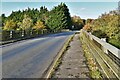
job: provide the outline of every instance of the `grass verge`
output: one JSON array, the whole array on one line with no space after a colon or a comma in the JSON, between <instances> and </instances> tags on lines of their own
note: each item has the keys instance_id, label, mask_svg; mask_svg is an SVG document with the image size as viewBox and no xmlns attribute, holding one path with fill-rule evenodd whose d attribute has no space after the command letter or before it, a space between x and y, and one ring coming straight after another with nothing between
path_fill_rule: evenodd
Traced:
<instances>
[{"instance_id":1,"label":"grass verge","mask_svg":"<svg viewBox=\"0 0 120 80\"><path fill-rule=\"evenodd\" d=\"M101 72L100 72L97 64L95 60L89 50L89 49L83 39L83 37L84 36L80 35L80 41L82 42L82 46L84 53L84 54L86 58L88 67L90 71L90 73L89 73L91 78L94 79L102 79L102 77Z\"/></svg>"}]
</instances>

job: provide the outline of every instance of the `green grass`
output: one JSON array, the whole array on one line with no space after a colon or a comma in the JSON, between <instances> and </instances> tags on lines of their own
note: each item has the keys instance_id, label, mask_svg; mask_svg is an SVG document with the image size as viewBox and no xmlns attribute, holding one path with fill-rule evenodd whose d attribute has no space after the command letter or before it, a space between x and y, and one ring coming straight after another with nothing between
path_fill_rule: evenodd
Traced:
<instances>
[{"instance_id":1,"label":"green grass","mask_svg":"<svg viewBox=\"0 0 120 80\"><path fill-rule=\"evenodd\" d=\"M2 34L2 27L0 27L0 34Z\"/></svg>"},{"instance_id":2,"label":"green grass","mask_svg":"<svg viewBox=\"0 0 120 80\"><path fill-rule=\"evenodd\" d=\"M102 78L101 73L99 70L99 67L98 67L96 62L90 52L88 47L87 46L85 42L84 44L83 37L81 34L80 39L81 43L82 41L82 47L84 51L84 54L87 60L88 67L90 71L89 73L91 78L93 79L97 79L95 78L100 79Z\"/></svg>"}]
</instances>

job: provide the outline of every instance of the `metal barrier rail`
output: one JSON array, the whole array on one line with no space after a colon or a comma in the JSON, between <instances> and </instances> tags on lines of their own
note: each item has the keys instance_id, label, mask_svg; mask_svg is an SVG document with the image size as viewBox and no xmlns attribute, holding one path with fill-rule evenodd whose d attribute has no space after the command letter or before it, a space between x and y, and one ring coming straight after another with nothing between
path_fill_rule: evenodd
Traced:
<instances>
[{"instance_id":1,"label":"metal barrier rail","mask_svg":"<svg viewBox=\"0 0 120 80\"><path fill-rule=\"evenodd\" d=\"M119 49L116 48L105 42L94 36L89 33L85 32L87 31L81 30L82 38L83 36L84 41L88 47L92 55L93 55L97 62L100 66L105 74L107 78L115 78L120 79L120 66L115 63L112 59L117 58L118 58L118 61L117 61L119 65L120 58L118 57L120 57L119 54L120 56ZM113 55L115 56L113 57L114 56L108 57L110 56L109 53L109 52Z\"/></svg>"}]
</instances>

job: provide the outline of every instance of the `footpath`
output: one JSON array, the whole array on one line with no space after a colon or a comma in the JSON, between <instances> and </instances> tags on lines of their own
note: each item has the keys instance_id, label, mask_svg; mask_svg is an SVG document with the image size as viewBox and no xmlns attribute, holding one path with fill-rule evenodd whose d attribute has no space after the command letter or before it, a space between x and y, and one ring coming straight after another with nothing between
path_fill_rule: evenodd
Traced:
<instances>
[{"instance_id":1,"label":"footpath","mask_svg":"<svg viewBox=\"0 0 120 80\"><path fill-rule=\"evenodd\" d=\"M88 67L86 63L86 59L85 59L83 50L82 49L82 45L79 39L79 34L75 34L75 36L74 36L72 41L70 42L69 47L62 57L61 60L61 64L58 66L53 75L52 78L79 78L90 79L89 75L89 71Z\"/></svg>"}]
</instances>

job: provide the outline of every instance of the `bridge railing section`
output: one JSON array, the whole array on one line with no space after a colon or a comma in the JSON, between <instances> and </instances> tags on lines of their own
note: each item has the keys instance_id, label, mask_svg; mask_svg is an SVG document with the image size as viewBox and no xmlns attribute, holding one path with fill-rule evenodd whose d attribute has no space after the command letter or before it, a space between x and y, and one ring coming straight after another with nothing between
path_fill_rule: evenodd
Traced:
<instances>
[{"instance_id":1,"label":"bridge railing section","mask_svg":"<svg viewBox=\"0 0 120 80\"><path fill-rule=\"evenodd\" d=\"M102 40L95 36L90 33L86 32L85 30L81 30L81 34L83 38L85 43L88 47L89 49L90 47L91 55L92 53L97 62L100 66L101 68L108 78L116 78L120 79L120 50L117 48Z\"/></svg>"},{"instance_id":2,"label":"bridge railing section","mask_svg":"<svg viewBox=\"0 0 120 80\"><path fill-rule=\"evenodd\" d=\"M57 32L53 31L55 32L45 29L41 30L38 31L34 30L33 30L30 32L26 34L26 33L21 30L15 31L9 31L3 30L0 35L0 45L6 44L9 43L18 41L26 39L35 38L33 37L38 37L49 34L60 32L61 31L55 31Z\"/></svg>"}]
</instances>

